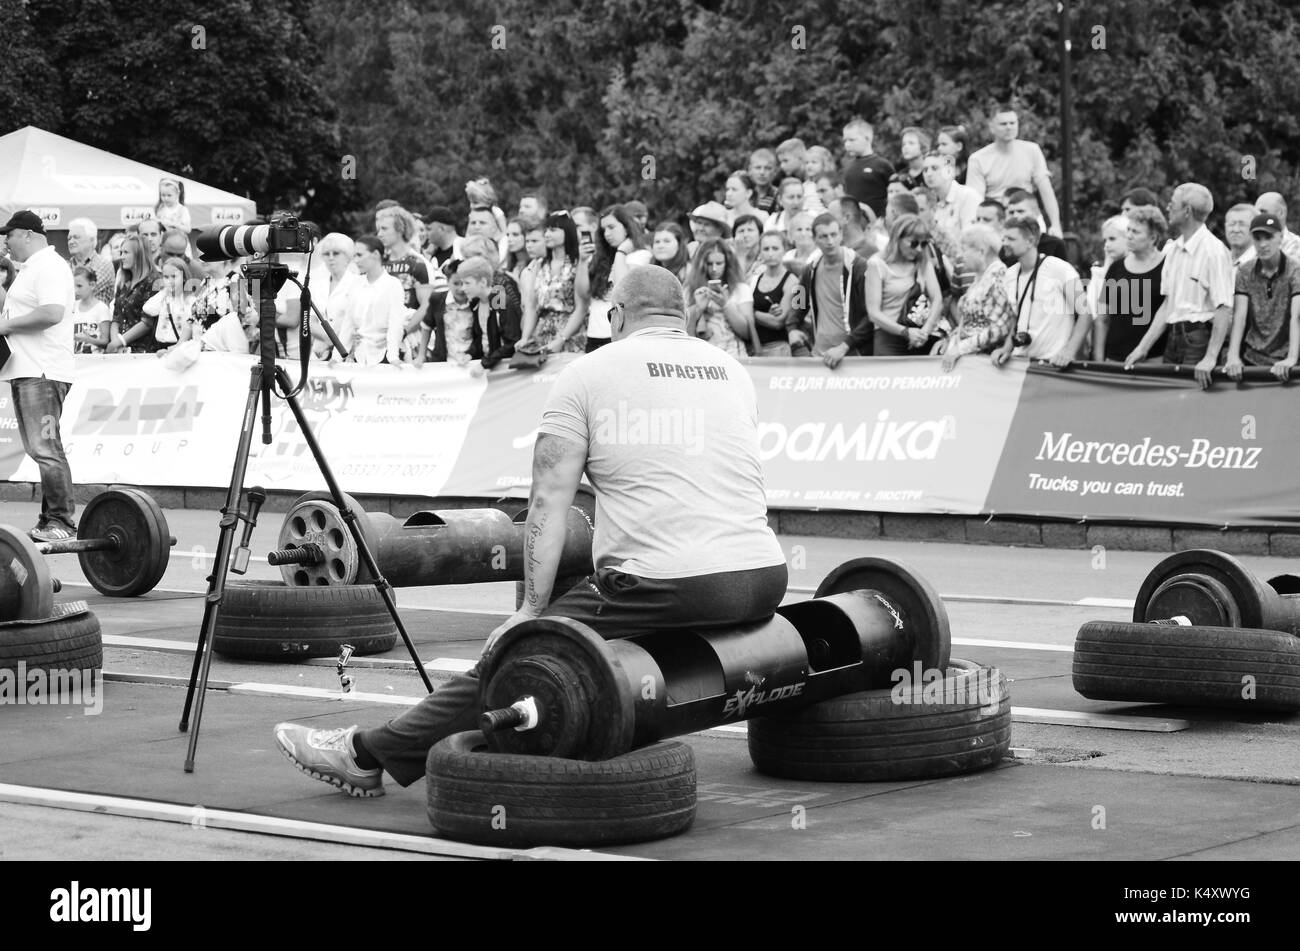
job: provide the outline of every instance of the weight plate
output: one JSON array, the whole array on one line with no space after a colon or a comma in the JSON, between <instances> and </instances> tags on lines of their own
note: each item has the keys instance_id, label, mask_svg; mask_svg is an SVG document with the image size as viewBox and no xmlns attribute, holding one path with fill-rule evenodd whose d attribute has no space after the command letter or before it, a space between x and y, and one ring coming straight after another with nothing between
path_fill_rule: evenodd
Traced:
<instances>
[{"instance_id":1,"label":"weight plate","mask_svg":"<svg viewBox=\"0 0 1300 951\"><path fill-rule=\"evenodd\" d=\"M580 752L587 741L592 703L584 687L584 682L590 683L590 678L585 678L565 659L544 654L534 654L527 656L514 656L496 673L490 692L493 697L513 697L510 703L528 695L534 699L538 713L538 725L527 738L529 744L546 750L546 755L572 759L575 752Z\"/></svg>"},{"instance_id":2,"label":"weight plate","mask_svg":"<svg viewBox=\"0 0 1300 951\"><path fill-rule=\"evenodd\" d=\"M524 666L532 660L553 671L563 668L564 673L550 676L558 682L558 688L550 688L551 709L539 711L544 719L534 731L506 730L488 735L489 746L496 752L547 756L558 755L589 761L602 760L623 754L631 748L635 728L634 693L623 668L603 640L587 626L567 618L547 616L520 623L504 634L483 663L480 678L480 701L482 710L504 709L520 699L519 683L530 676L537 681L541 665ZM573 736L570 726L554 719L575 694L584 698L588 723L583 736ZM559 743L573 747L566 753L556 753L552 746Z\"/></svg>"},{"instance_id":3,"label":"weight plate","mask_svg":"<svg viewBox=\"0 0 1300 951\"><path fill-rule=\"evenodd\" d=\"M1201 616L1235 618L1230 625L1254 629L1271 627L1264 622L1262 597L1256 578L1242 563L1232 556L1215 550L1195 549L1173 554L1156 565L1143 581L1135 601L1133 621L1140 623L1170 616L1159 612L1170 609L1171 604L1182 603ZM1219 610L1209 602L1211 589L1219 598L1226 594L1230 603ZM1229 622L1212 620L1200 621L1192 616L1193 625L1218 626ZM1189 583L1168 584L1185 576Z\"/></svg>"},{"instance_id":4,"label":"weight plate","mask_svg":"<svg viewBox=\"0 0 1300 951\"><path fill-rule=\"evenodd\" d=\"M1150 621L1161 621L1177 617L1186 617L1193 627L1241 627L1241 618L1236 599L1225 583L1214 577L1196 572L1180 572L1166 578L1152 594L1145 609Z\"/></svg>"},{"instance_id":5,"label":"weight plate","mask_svg":"<svg viewBox=\"0 0 1300 951\"><path fill-rule=\"evenodd\" d=\"M292 504L281 527L277 547L282 549L312 544L319 545L325 558L316 565L281 565L280 570L285 584L297 587L351 585L370 581L355 540L331 494L322 490L303 494ZM376 550L373 535L364 509L348 494L343 498L357 516L357 523L373 554Z\"/></svg>"},{"instance_id":6,"label":"weight plate","mask_svg":"<svg viewBox=\"0 0 1300 951\"><path fill-rule=\"evenodd\" d=\"M913 659L921 661L924 669L946 670L950 658L951 640L949 620L942 600L926 580L912 568L902 563L880 557L863 557L843 563L830 572L817 588L815 598L861 589L878 591L897 611L906 628L913 633Z\"/></svg>"},{"instance_id":7,"label":"weight plate","mask_svg":"<svg viewBox=\"0 0 1300 951\"><path fill-rule=\"evenodd\" d=\"M12 525L0 525L0 621L31 621L48 619L54 614L53 587L47 563L28 536Z\"/></svg>"},{"instance_id":8,"label":"weight plate","mask_svg":"<svg viewBox=\"0 0 1300 951\"><path fill-rule=\"evenodd\" d=\"M152 590L163 577L170 557L171 538L165 516L153 498L143 491L132 488L115 488L99 493L86 506L79 521L78 539L107 539L115 542L114 547L78 553L80 565L88 581L103 594L115 597L137 596Z\"/></svg>"}]
</instances>

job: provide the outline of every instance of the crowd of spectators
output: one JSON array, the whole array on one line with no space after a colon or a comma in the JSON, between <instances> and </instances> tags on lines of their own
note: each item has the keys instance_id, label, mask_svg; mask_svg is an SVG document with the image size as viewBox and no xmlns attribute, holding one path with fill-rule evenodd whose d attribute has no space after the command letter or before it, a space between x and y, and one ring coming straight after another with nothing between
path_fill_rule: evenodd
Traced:
<instances>
[{"instance_id":1,"label":"crowd of spectators","mask_svg":"<svg viewBox=\"0 0 1300 951\"><path fill-rule=\"evenodd\" d=\"M558 209L538 190L520 194L512 216L487 178L468 182L463 221L444 205L415 212L390 199L377 204L369 234L324 234L309 262L313 299L356 363L418 367L433 360L491 368L521 353L589 352L609 342L609 291L630 267L664 266L683 283L689 331L739 357L810 357L835 368L845 356L935 355L944 371L980 353L999 366L1015 355L1062 365L1088 359L1132 366L1155 360L1192 366L1204 385L1215 365L1238 377L1243 366L1264 366L1286 378L1300 348L1300 237L1288 230L1286 201L1273 191L1226 210L1223 243L1206 228L1214 200L1201 184L1179 184L1165 203L1144 187L1122 195L1102 224L1099 261L1086 269L1071 260L1049 171L1040 146L1020 138L1017 111L1003 106L989 122L990 143L975 150L964 126L903 129L894 160L876 153L872 125L856 118L843 127L841 161L826 147L795 138L753 151L746 167L727 176L719 200L705 200L682 221L654 221L643 202ZM155 216L97 248L94 224L80 219L68 227L68 256L77 281L77 348L86 351L166 352L181 345L236 352L254 341L257 317L234 262L199 264L193 258L182 182L163 180ZM284 355L297 356L298 289L290 283L276 300ZM318 319L312 318L314 355L339 358Z\"/></svg>"}]
</instances>

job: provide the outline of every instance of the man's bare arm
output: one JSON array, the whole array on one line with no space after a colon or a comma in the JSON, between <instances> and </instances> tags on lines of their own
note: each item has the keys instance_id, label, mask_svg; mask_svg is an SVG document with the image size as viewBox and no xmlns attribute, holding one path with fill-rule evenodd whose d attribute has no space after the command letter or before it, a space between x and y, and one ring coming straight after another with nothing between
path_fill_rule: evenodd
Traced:
<instances>
[{"instance_id":1,"label":"man's bare arm","mask_svg":"<svg viewBox=\"0 0 1300 951\"><path fill-rule=\"evenodd\" d=\"M587 461L587 447L583 444L558 436L540 433L535 444L529 513L524 534L525 592L521 610L539 616L550 601L566 535L567 513L572 503Z\"/></svg>"}]
</instances>

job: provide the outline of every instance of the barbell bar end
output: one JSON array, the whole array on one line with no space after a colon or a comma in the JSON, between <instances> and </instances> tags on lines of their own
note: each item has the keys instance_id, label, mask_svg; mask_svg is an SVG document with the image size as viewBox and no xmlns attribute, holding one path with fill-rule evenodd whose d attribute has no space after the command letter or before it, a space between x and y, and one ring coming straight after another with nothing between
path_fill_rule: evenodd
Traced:
<instances>
[{"instance_id":1,"label":"barbell bar end","mask_svg":"<svg viewBox=\"0 0 1300 951\"><path fill-rule=\"evenodd\" d=\"M295 565L313 565L320 564L324 559L324 554L320 547L312 542L305 545L270 551L267 557L270 566Z\"/></svg>"},{"instance_id":2,"label":"barbell bar end","mask_svg":"<svg viewBox=\"0 0 1300 951\"><path fill-rule=\"evenodd\" d=\"M535 699L531 696L527 696L517 701L508 708L483 712L480 718L480 730L485 733L493 733L513 728L517 733L535 729L540 719Z\"/></svg>"}]
</instances>

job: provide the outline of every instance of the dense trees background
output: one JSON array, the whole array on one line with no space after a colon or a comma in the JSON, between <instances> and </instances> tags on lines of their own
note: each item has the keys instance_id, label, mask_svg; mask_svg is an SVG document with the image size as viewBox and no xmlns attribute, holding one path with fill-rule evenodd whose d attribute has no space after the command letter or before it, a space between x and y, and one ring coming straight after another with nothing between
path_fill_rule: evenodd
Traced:
<instances>
[{"instance_id":1,"label":"dense trees background","mask_svg":"<svg viewBox=\"0 0 1300 951\"><path fill-rule=\"evenodd\" d=\"M838 149L839 128L857 113L877 124L877 150L893 157L900 128L964 122L982 145L991 104L1010 96L1022 106L1022 136L1042 142L1060 189L1059 34L1055 0L980 3L952 0L498 0L491 4L356 0L177 0L163 6L138 0L0 0L0 132L30 123L247 194L264 210L290 206L337 226L381 197L395 197L418 208L437 202L464 208L464 181L486 173L511 205L520 188L542 186L557 205L643 198L657 215L679 213L714 193L754 146L794 135ZM1075 86L1074 205L1076 228L1095 223L1103 201L1138 183L1160 189L1190 178L1211 186L1219 209L1273 187L1300 201L1295 157L1300 153L1300 11L1280 0L1074 0L1072 36ZM195 25L205 28L206 48L194 49Z\"/></svg>"}]
</instances>

